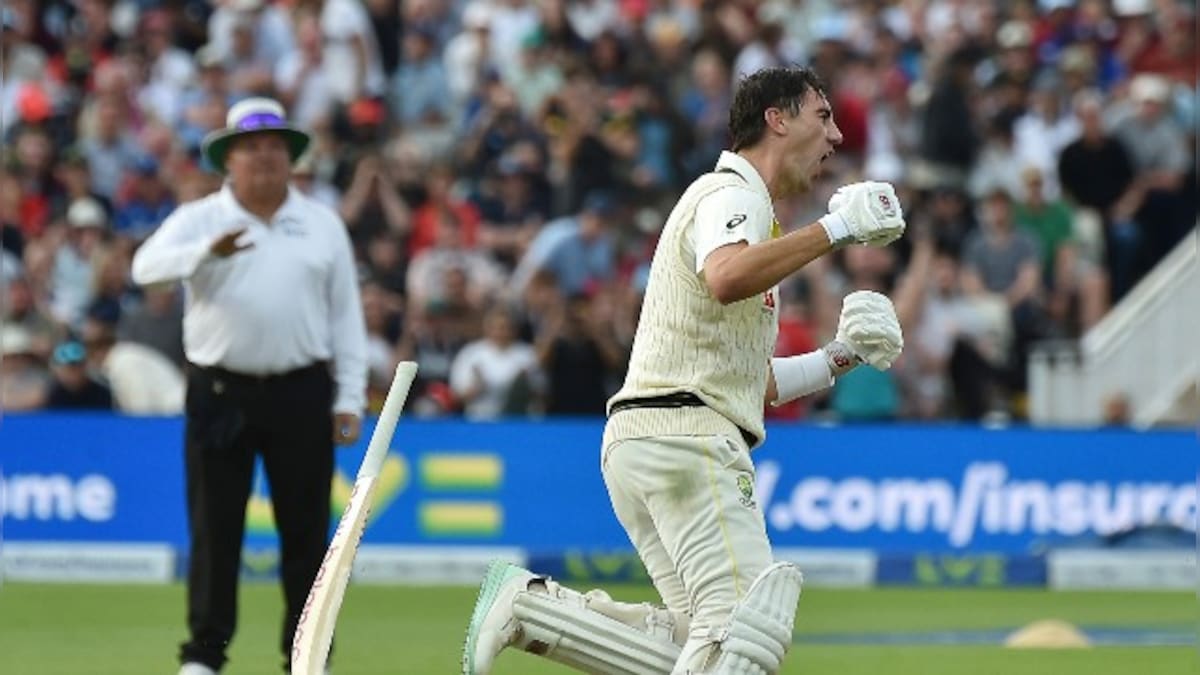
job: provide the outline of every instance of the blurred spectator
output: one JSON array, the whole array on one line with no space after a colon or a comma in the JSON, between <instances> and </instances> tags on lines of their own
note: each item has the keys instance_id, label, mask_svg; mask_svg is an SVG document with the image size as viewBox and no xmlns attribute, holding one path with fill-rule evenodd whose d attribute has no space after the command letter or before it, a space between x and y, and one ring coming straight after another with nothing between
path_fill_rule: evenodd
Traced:
<instances>
[{"instance_id":1,"label":"blurred spectator","mask_svg":"<svg viewBox=\"0 0 1200 675\"><path fill-rule=\"evenodd\" d=\"M539 20L536 4L528 0L496 0L492 5L491 28L491 59L498 73L509 73L518 62L522 40L537 28Z\"/></svg>"},{"instance_id":2,"label":"blurred spectator","mask_svg":"<svg viewBox=\"0 0 1200 675\"><path fill-rule=\"evenodd\" d=\"M209 44L224 58L235 51L236 34L240 26L249 26L249 44L253 46L252 59L262 63L277 63L295 49L293 27L286 10L282 4L276 4L270 0L223 0L216 3L216 9L208 19L208 30Z\"/></svg>"},{"instance_id":3,"label":"blurred spectator","mask_svg":"<svg viewBox=\"0 0 1200 675\"><path fill-rule=\"evenodd\" d=\"M1013 130L1015 154L1022 166L1036 168L1041 174L1046 198L1054 199L1060 194L1055 163L1064 147L1080 135L1080 123L1069 107L1069 101L1062 98L1061 83L1053 76L1039 78L1030 96L1030 104L1028 110L1016 119Z\"/></svg>"},{"instance_id":4,"label":"blurred spectator","mask_svg":"<svg viewBox=\"0 0 1200 675\"><path fill-rule=\"evenodd\" d=\"M299 158L293 168L292 174L294 186L303 193L334 210L339 208L342 197L338 190L318 170L316 155L311 149Z\"/></svg>"},{"instance_id":5,"label":"blurred spectator","mask_svg":"<svg viewBox=\"0 0 1200 675\"><path fill-rule=\"evenodd\" d=\"M201 140L208 133L223 126L226 109L234 102L230 88L224 60L219 47L210 43L195 52L197 79L184 93L181 100L181 117L177 130L185 147L199 159Z\"/></svg>"},{"instance_id":6,"label":"blurred spectator","mask_svg":"<svg viewBox=\"0 0 1200 675\"><path fill-rule=\"evenodd\" d=\"M54 170L54 178L63 189L62 203L56 212L64 214L71 203L82 198L90 198L95 200L103 206L107 212L111 212L112 204L108 199L94 191L92 181L90 168L87 157L76 147L70 147L62 151Z\"/></svg>"},{"instance_id":7,"label":"blurred spectator","mask_svg":"<svg viewBox=\"0 0 1200 675\"><path fill-rule=\"evenodd\" d=\"M507 308L499 307L491 310L484 316L483 337L465 345L453 360L449 382L454 394L462 404L464 412L469 419L491 419L507 415L524 415L529 413L533 402L542 389L542 376L538 368L537 354L531 345L517 340L515 321Z\"/></svg>"},{"instance_id":8,"label":"blurred spectator","mask_svg":"<svg viewBox=\"0 0 1200 675\"><path fill-rule=\"evenodd\" d=\"M778 23L766 22L760 24L753 41L742 48L738 55L733 68L733 82L735 86L745 77L763 68L785 66L803 62L803 56L799 45L787 39L782 25Z\"/></svg>"},{"instance_id":9,"label":"blurred spectator","mask_svg":"<svg viewBox=\"0 0 1200 675\"><path fill-rule=\"evenodd\" d=\"M537 179L513 158L505 158L498 163L496 173L485 182L488 193L479 194L478 201L482 220L480 230L480 244L491 251L498 261L510 267L514 266L525 247L542 227L549 212L549 206L542 200L538 190Z\"/></svg>"},{"instance_id":10,"label":"blurred spectator","mask_svg":"<svg viewBox=\"0 0 1200 675\"><path fill-rule=\"evenodd\" d=\"M142 287L142 303L121 312L117 326L117 339L122 342L135 343L154 349L172 363L182 368L185 362L182 325L183 305L179 287L173 284L156 284Z\"/></svg>"},{"instance_id":11,"label":"blurred spectator","mask_svg":"<svg viewBox=\"0 0 1200 675\"><path fill-rule=\"evenodd\" d=\"M928 164L925 168L932 182L953 185L963 185L978 152L979 141L969 102L974 94L972 87L972 70L974 58L968 50L957 50L942 63L934 66L935 80L921 116L921 134L920 155Z\"/></svg>"},{"instance_id":12,"label":"blurred spectator","mask_svg":"<svg viewBox=\"0 0 1200 675\"><path fill-rule=\"evenodd\" d=\"M1141 241L1141 259L1134 276L1139 278L1171 250L1174 246L1195 224L1195 213L1188 203L1185 194L1184 178L1194 161L1189 144L1183 130L1169 113L1170 85L1166 79L1158 75L1141 74L1132 80L1129 87L1129 105L1114 111L1113 134L1130 151L1135 169L1135 199L1141 200L1131 218L1137 223Z\"/></svg>"},{"instance_id":13,"label":"blurred spectator","mask_svg":"<svg viewBox=\"0 0 1200 675\"><path fill-rule=\"evenodd\" d=\"M490 62L490 44L491 10L490 3L485 0L473 0L465 6L462 16L462 31L450 40L443 50L444 67L447 87L454 103L460 106L466 105L470 99L478 95Z\"/></svg>"},{"instance_id":14,"label":"blurred spectator","mask_svg":"<svg viewBox=\"0 0 1200 675\"><path fill-rule=\"evenodd\" d=\"M58 248L54 257L51 285L52 302L51 309L56 320L68 326L77 327L94 296L93 281L95 274L95 259L108 233L108 218L99 202L84 197L72 203L67 213L64 245Z\"/></svg>"},{"instance_id":15,"label":"blurred spectator","mask_svg":"<svg viewBox=\"0 0 1200 675\"><path fill-rule=\"evenodd\" d=\"M574 32L580 39L590 43L607 30L615 29L620 19L618 3L607 0L576 0L566 3L565 11L571 27Z\"/></svg>"},{"instance_id":16,"label":"blurred spectator","mask_svg":"<svg viewBox=\"0 0 1200 675\"><path fill-rule=\"evenodd\" d=\"M922 363L898 363L895 383L904 394L901 416L992 412L1021 390L1018 356L1036 336L1073 336L1087 329L1116 302L1197 223L1194 145L1198 77L1194 3L1142 0L998 3L615 2L611 0L302 0L184 0L174 3L18 2L0 6L0 131L11 151L0 173L0 284L12 281L54 331L34 330L42 356L89 312L120 317L120 330L179 359L179 337L160 328L178 309L173 291L148 292L143 302L125 291L123 249L154 230L169 206L203 197L222 185L198 150L204 134L223 126L227 109L241 96L260 92L284 100L302 125L316 131L312 152L295 166L295 187L340 212L351 227L362 283L378 285L394 325L378 349L423 355L433 374L414 391L414 401L437 415L459 409L448 384L449 358L479 331L477 309L520 264L512 298L523 338L532 343L547 330L562 298L586 289L620 345L632 334L648 261L663 217L611 221L605 228L612 261L599 276L551 245L598 191L632 214L660 211L687 181L708 169L725 143L728 102L740 76L765 64L800 61L825 74L846 140L816 183L817 198L776 208L784 229L812 219L832 185L862 179L894 181L913 229L925 229L935 251L921 267L916 237L907 237L884 256L847 252L804 275L796 301L819 335L830 328L829 301L858 284L887 289L927 269L926 290L959 265L978 271L963 242L990 240L991 225L974 222L998 188L1010 193L1016 229L1035 233L1039 285L1018 330L1020 349L981 335L999 331L995 298L943 284L957 326L930 343ZM72 204L97 203L115 237L67 224ZM444 250L438 242L448 213L458 221L458 243ZM970 392L961 383L975 374L988 384Z\"/></svg>"},{"instance_id":17,"label":"blurred spectator","mask_svg":"<svg viewBox=\"0 0 1200 675\"><path fill-rule=\"evenodd\" d=\"M114 323L92 316L85 320L81 333L82 344L85 348L88 368L101 376L109 387L117 410L129 415L176 415L182 413L184 408L185 380L180 368L157 350L134 342L118 341Z\"/></svg>"},{"instance_id":18,"label":"blurred spectator","mask_svg":"<svg viewBox=\"0 0 1200 675\"><path fill-rule=\"evenodd\" d=\"M964 291L970 296L992 295L1003 299L1011 314L1014 336L1011 369L1018 390L1024 390L1025 367L1030 347L1035 340L1047 334L1042 302L1043 293L1037 243L1030 234L1015 226L1012 199L1006 191L998 189L985 197L982 207L981 228L966 240L962 259Z\"/></svg>"},{"instance_id":19,"label":"blurred spectator","mask_svg":"<svg viewBox=\"0 0 1200 675\"><path fill-rule=\"evenodd\" d=\"M170 189L161 178L159 162L152 157L143 155L134 161L131 174L125 188L117 197L114 218L114 232L118 235L137 241L143 240L150 235L175 208L176 202Z\"/></svg>"},{"instance_id":20,"label":"blurred spectator","mask_svg":"<svg viewBox=\"0 0 1200 675\"><path fill-rule=\"evenodd\" d=\"M353 177L343 193L338 212L351 230L352 239L358 244L382 235L397 236L406 234L411 227L411 212L408 205L402 197L384 159L375 153L361 156L354 168Z\"/></svg>"},{"instance_id":21,"label":"blurred spectator","mask_svg":"<svg viewBox=\"0 0 1200 675\"><path fill-rule=\"evenodd\" d=\"M45 366L46 360L36 353L33 339L24 327L14 324L0 325L0 409L13 412L35 410L44 407L50 383L50 376Z\"/></svg>"},{"instance_id":22,"label":"blurred spectator","mask_svg":"<svg viewBox=\"0 0 1200 675\"><path fill-rule=\"evenodd\" d=\"M589 195L581 212L574 216L562 218L548 223L532 242L527 253L513 273L512 284L513 293L518 296L523 292L533 274L540 270L547 270L552 273L567 296L585 293L612 279L616 270L615 245L611 229L619 208L609 194L597 192Z\"/></svg>"},{"instance_id":23,"label":"blurred spectator","mask_svg":"<svg viewBox=\"0 0 1200 675\"><path fill-rule=\"evenodd\" d=\"M419 126L427 122L443 123L451 119L453 101L441 57L437 51L436 36L429 27L410 27L403 37L403 59L396 73L392 98L397 122L406 127Z\"/></svg>"},{"instance_id":24,"label":"blurred spectator","mask_svg":"<svg viewBox=\"0 0 1200 675\"><path fill-rule=\"evenodd\" d=\"M402 297L407 295L407 260L404 255L402 239L393 232L382 232L371 239L366 245L365 275L375 281L384 289L391 294Z\"/></svg>"},{"instance_id":25,"label":"blurred spectator","mask_svg":"<svg viewBox=\"0 0 1200 675\"><path fill-rule=\"evenodd\" d=\"M451 166L439 161L429 168L425 182L425 201L413 211L413 228L408 244L409 255L414 257L436 243L443 218L442 214L448 212L457 220L462 245L473 248L479 240L480 213L478 209L470 202L458 194L455 185L455 176Z\"/></svg>"},{"instance_id":26,"label":"blurred spectator","mask_svg":"<svg viewBox=\"0 0 1200 675\"><path fill-rule=\"evenodd\" d=\"M1091 90L1078 94L1074 100L1075 113L1080 121L1081 136L1063 149L1058 161L1059 176L1065 195L1080 209L1087 209L1087 214L1101 222L1104 257L1094 259L1104 262L1108 270L1112 299L1117 302L1133 285L1139 235L1131 220L1139 196L1133 188L1134 168L1129 152L1123 143L1105 131L1102 118L1103 100L1098 92Z\"/></svg>"},{"instance_id":27,"label":"blurred spectator","mask_svg":"<svg viewBox=\"0 0 1200 675\"><path fill-rule=\"evenodd\" d=\"M144 39L143 56L148 74L146 82L138 94L138 101L163 122L173 127L177 122L181 113L181 96L197 73L190 53L176 46L173 21L170 13L160 8L144 12L140 20L140 33Z\"/></svg>"},{"instance_id":28,"label":"blurred spectator","mask_svg":"<svg viewBox=\"0 0 1200 675\"><path fill-rule=\"evenodd\" d=\"M7 139L10 128L25 117L25 112L21 108L21 96L27 85L44 79L47 57L42 49L24 38L22 34L25 28L22 19L8 2L0 8L0 135Z\"/></svg>"},{"instance_id":29,"label":"blurred spectator","mask_svg":"<svg viewBox=\"0 0 1200 675\"><path fill-rule=\"evenodd\" d=\"M1010 311L1004 301L994 296L965 294L962 283L963 273L956 257L918 227L912 235L915 241L911 260L895 291L894 302L906 336L905 354L897 369L903 382L908 415L920 419L935 419L950 416L976 421L992 410L1003 410L1009 383Z\"/></svg>"},{"instance_id":30,"label":"blurred spectator","mask_svg":"<svg viewBox=\"0 0 1200 675\"><path fill-rule=\"evenodd\" d=\"M440 5L444 7L443 11L449 11L449 3L439 3L433 2L421 3L415 2L403 3L392 0L364 0L364 4L369 16L379 53L381 66L386 78L392 78L401 61L401 37L405 32L406 21L401 8L402 3L410 9L422 4L428 5L432 11L437 11L434 7ZM419 23L422 19L414 15L413 20Z\"/></svg>"},{"instance_id":31,"label":"blurred spectator","mask_svg":"<svg viewBox=\"0 0 1200 675\"><path fill-rule=\"evenodd\" d=\"M500 291L504 277L502 270L484 252L469 247L464 240L463 228L456 215L448 210L440 210L437 220L437 239L433 246L422 251L414 256L408 268L406 290L413 307L424 308L445 305L449 299L448 283L451 271L459 271L465 280L468 306L473 310L479 311Z\"/></svg>"},{"instance_id":32,"label":"blurred spectator","mask_svg":"<svg viewBox=\"0 0 1200 675\"><path fill-rule=\"evenodd\" d=\"M100 316L114 323L130 308L139 304L140 294L131 280L131 262L130 247L126 245L114 244L98 248L93 258L93 274L91 282L91 299L86 309L86 315Z\"/></svg>"},{"instance_id":33,"label":"blurred spectator","mask_svg":"<svg viewBox=\"0 0 1200 675\"><path fill-rule=\"evenodd\" d=\"M983 199L1001 189L1014 198L1023 196L1023 187L1020 176L1021 171L1028 166L1037 164L1028 162L1027 158L1021 157L1015 141L1015 124L1020 112L1015 108L1007 108L998 112L990 121L987 137L979 156L969 177L968 188L972 197L976 199Z\"/></svg>"},{"instance_id":34,"label":"blurred spectator","mask_svg":"<svg viewBox=\"0 0 1200 675\"><path fill-rule=\"evenodd\" d=\"M362 296L363 310L367 334L368 398L381 406L393 378L396 364L393 358L393 345L399 336L399 307L385 290L376 283L369 280L361 284L360 291Z\"/></svg>"},{"instance_id":35,"label":"blurred spectator","mask_svg":"<svg viewBox=\"0 0 1200 675\"><path fill-rule=\"evenodd\" d=\"M129 119L125 117L122 104L110 97L97 99L94 106L94 128L82 134L81 149L88 161L93 190L110 201L115 201L127 168L131 168L142 154L137 142L128 125Z\"/></svg>"},{"instance_id":36,"label":"blurred spectator","mask_svg":"<svg viewBox=\"0 0 1200 675\"><path fill-rule=\"evenodd\" d=\"M10 198L16 202L18 222L24 234L31 236L39 236L53 216L55 204L62 199L61 187L52 175L53 148L51 139L44 129L38 126L22 126L17 128L9 169L13 182L4 189L17 191Z\"/></svg>"},{"instance_id":37,"label":"blurred spectator","mask_svg":"<svg viewBox=\"0 0 1200 675\"><path fill-rule=\"evenodd\" d=\"M328 127L335 102L334 88L324 67L324 49L318 16L304 8L298 8L295 15L297 48L286 52L275 64L274 83L281 102L292 110L297 123L308 128L321 129Z\"/></svg>"},{"instance_id":38,"label":"blurred spectator","mask_svg":"<svg viewBox=\"0 0 1200 675\"><path fill-rule=\"evenodd\" d=\"M1017 223L1035 236L1040 246L1043 281L1049 291L1048 308L1052 320L1067 328L1070 334L1077 335L1096 324L1108 308L1107 280L1099 272L1091 260L1081 254L1074 226L1075 220L1069 206L1061 200L1046 199L1042 172L1035 168L1028 168L1023 174L1026 198L1016 206L1014 217Z\"/></svg>"},{"instance_id":39,"label":"blurred spectator","mask_svg":"<svg viewBox=\"0 0 1200 675\"><path fill-rule=\"evenodd\" d=\"M682 187L689 172L682 159L695 141L694 135L684 120L669 104L669 100L658 91L652 82L643 80L635 83L631 88L630 99L632 122L637 132L637 155L631 178L632 185L643 193L643 198L652 202L657 198L664 199Z\"/></svg>"},{"instance_id":40,"label":"blurred spectator","mask_svg":"<svg viewBox=\"0 0 1200 675\"><path fill-rule=\"evenodd\" d=\"M418 362L418 374L412 390L413 406L420 414L435 416L449 413L458 409L458 405L450 386L451 366L460 350L469 342L477 337L477 332L464 316L448 304L422 310L413 309L405 318L402 334L396 348L396 361L407 360Z\"/></svg>"},{"instance_id":41,"label":"blurred spectator","mask_svg":"<svg viewBox=\"0 0 1200 675\"><path fill-rule=\"evenodd\" d=\"M724 63L716 51L701 51L692 60L692 86L678 103L680 111L691 125L697 142L685 161L691 175L698 175L709 168L726 145L728 112L732 99L731 81Z\"/></svg>"},{"instance_id":42,"label":"blurred spectator","mask_svg":"<svg viewBox=\"0 0 1200 675\"><path fill-rule=\"evenodd\" d=\"M90 375L87 365L87 352L83 345L75 341L62 342L55 347L51 361L53 378L46 395L46 408L56 410L113 410L114 403L112 392L106 385L100 383Z\"/></svg>"},{"instance_id":43,"label":"blurred spectator","mask_svg":"<svg viewBox=\"0 0 1200 675\"><path fill-rule=\"evenodd\" d=\"M508 82L524 115L531 117L538 113L548 99L561 90L564 83L564 74L553 52L543 29L539 28L524 38L521 44L520 58L508 75Z\"/></svg>"},{"instance_id":44,"label":"blurred spectator","mask_svg":"<svg viewBox=\"0 0 1200 675\"><path fill-rule=\"evenodd\" d=\"M603 416L606 412L606 401L610 393L608 386L610 374L620 372L626 361L624 350L616 341L611 321L600 312L587 295L574 295L559 305L557 310L538 334L535 346L539 365L546 375L547 385L545 411L547 415Z\"/></svg>"},{"instance_id":45,"label":"blurred spectator","mask_svg":"<svg viewBox=\"0 0 1200 675\"><path fill-rule=\"evenodd\" d=\"M386 84L378 47L370 17L362 3L355 0L315 0L314 5L320 8L319 21L323 38L324 48L322 64L337 101L346 104L365 98L376 98L384 95Z\"/></svg>"},{"instance_id":46,"label":"blurred spectator","mask_svg":"<svg viewBox=\"0 0 1200 675\"><path fill-rule=\"evenodd\" d=\"M894 374L870 368L858 368L838 378L830 395L830 408L838 420L849 422L887 421L896 419L900 413L900 395Z\"/></svg>"},{"instance_id":47,"label":"blurred spectator","mask_svg":"<svg viewBox=\"0 0 1200 675\"><path fill-rule=\"evenodd\" d=\"M229 81L230 91L238 99L270 93L270 88L273 83L273 65L279 60L270 60L266 55L262 54L256 41L256 24L253 15L240 11L233 18L230 24L231 33L229 43L224 46L223 60Z\"/></svg>"}]
</instances>

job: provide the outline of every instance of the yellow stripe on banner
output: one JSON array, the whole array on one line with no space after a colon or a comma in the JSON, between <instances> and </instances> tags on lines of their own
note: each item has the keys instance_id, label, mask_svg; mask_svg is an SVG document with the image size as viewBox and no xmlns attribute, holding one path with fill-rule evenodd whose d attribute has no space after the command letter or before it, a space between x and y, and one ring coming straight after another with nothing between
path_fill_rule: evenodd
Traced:
<instances>
[{"instance_id":1,"label":"yellow stripe on banner","mask_svg":"<svg viewBox=\"0 0 1200 675\"><path fill-rule=\"evenodd\" d=\"M428 501L419 506L419 520L422 533L434 535L471 535L482 536L499 534L502 526L503 512L499 505L493 502Z\"/></svg>"},{"instance_id":2,"label":"yellow stripe on banner","mask_svg":"<svg viewBox=\"0 0 1200 675\"><path fill-rule=\"evenodd\" d=\"M736 598L740 600L743 595L740 586L740 578L736 559L731 541L729 537L721 504L718 486L714 469L711 447L706 444L706 463L710 485L712 493L713 504L724 544L731 563Z\"/></svg>"},{"instance_id":3,"label":"yellow stripe on banner","mask_svg":"<svg viewBox=\"0 0 1200 675\"><path fill-rule=\"evenodd\" d=\"M503 478L503 465L499 457L493 454L440 454L423 455L420 466L421 479L423 486L438 488L460 488L464 489L481 488L495 489L499 487Z\"/></svg>"}]
</instances>

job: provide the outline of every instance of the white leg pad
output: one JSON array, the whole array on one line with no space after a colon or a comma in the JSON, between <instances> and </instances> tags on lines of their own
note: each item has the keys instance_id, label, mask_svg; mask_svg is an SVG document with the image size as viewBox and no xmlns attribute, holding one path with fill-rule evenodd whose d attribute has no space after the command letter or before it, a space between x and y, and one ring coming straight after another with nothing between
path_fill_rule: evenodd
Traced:
<instances>
[{"instance_id":1,"label":"white leg pad","mask_svg":"<svg viewBox=\"0 0 1200 675\"><path fill-rule=\"evenodd\" d=\"M791 645L796 611L801 591L802 575L794 563L776 562L758 576L731 614L730 621L719 641L719 654L712 668L700 671L716 675L773 675L779 671L784 657Z\"/></svg>"},{"instance_id":2,"label":"white leg pad","mask_svg":"<svg viewBox=\"0 0 1200 675\"><path fill-rule=\"evenodd\" d=\"M520 648L585 672L606 675L662 675L670 672L680 653L679 641L687 633L686 619L663 609L644 604L616 603L602 591L593 591L584 595L547 580L547 593L533 590L518 593L513 602L513 613L522 627L516 643Z\"/></svg>"}]
</instances>

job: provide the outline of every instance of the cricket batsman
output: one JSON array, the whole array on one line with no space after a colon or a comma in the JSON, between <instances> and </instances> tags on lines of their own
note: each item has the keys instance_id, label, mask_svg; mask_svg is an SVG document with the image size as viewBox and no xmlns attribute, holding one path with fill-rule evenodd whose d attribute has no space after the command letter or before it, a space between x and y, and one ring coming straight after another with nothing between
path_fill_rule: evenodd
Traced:
<instances>
[{"instance_id":1,"label":"cricket batsman","mask_svg":"<svg viewBox=\"0 0 1200 675\"><path fill-rule=\"evenodd\" d=\"M830 387L836 378L862 363L886 370L901 353L903 336L891 301L883 295L860 290L845 297L835 339L819 350L795 357L772 357L778 332L778 283L813 260L846 245L885 246L901 236L906 226L893 186L875 181L838 188L821 220L783 236L774 215L773 202L805 192L842 139L820 79L808 68L772 68L755 72L740 84L730 111L731 150L721 154L714 171L693 181L670 214L655 253L624 387L610 401L602 446L602 471L615 513L628 534L665 605L617 603L601 590L581 593L514 565L494 562L484 580L468 631L463 660L463 675L487 674L500 651L511 645L586 672L613 674L674 674L771 675L778 672L791 641L802 576L794 564L774 561L761 508L753 500L754 469L749 452L765 440L763 405L783 403Z\"/></svg>"}]
</instances>

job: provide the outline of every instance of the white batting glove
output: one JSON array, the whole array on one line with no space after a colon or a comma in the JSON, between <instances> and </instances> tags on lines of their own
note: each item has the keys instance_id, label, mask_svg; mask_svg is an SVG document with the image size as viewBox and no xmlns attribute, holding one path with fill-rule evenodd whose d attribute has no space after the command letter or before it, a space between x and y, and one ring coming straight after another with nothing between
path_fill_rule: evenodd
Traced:
<instances>
[{"instance_id":1,"label":"white batting glove","mask_svg":"<svg viewBox=\"0 0 1200 675\"><path fill-rule=\"evenodd\" d=\"M906 227L901 206L892 185L884 182L861 182L840 187L829 200L828 207L829 213L819 221L835 247L853 243L866 244L874 246L885 246L902 236Z\"/></svg>"},{"instance_id":2,"label":"white batting glove","mask_svg":"<svg viewBox=\"0 0 1200 675\"><path fill-rule=\"evenodd\" d=\"M902 331L893 305L890 299L883 295L872 291L855 291L844 299L835 341L845 345L855 356L879 370L887 370L901 354L903 347Z\"/></svg>"}]
</instances>

